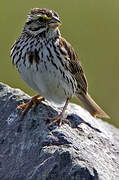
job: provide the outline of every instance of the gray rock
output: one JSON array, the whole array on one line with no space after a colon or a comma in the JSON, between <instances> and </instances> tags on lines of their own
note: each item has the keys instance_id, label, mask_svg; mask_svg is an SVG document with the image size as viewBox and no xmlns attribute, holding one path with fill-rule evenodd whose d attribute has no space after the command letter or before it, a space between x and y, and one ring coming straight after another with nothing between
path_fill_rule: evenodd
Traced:
<instances>
[{"instance_id":1,"label":"gray rock","mask_svg":"<svg viewBox=\"0 0 119 180\"><path fill-rule=\"evenodd\" d=\"M66 124L59 127L55 125L49 128L46 127L46 121L43 119L48 116L52 117L56 115L59 110L60 109L49 106L47 102L42 103L37 106L35 110L30 110L22 121L19 118L21 111L15 108L22 103L28 101L30 97L20 90L12 88L2 83L0 85L0 180L119 180L119 130L105 122L99 119L94 118L85 110L79 106L74 104L69 104L66 114L67 114L67 118L71 123L72 127Z\"/></svg>"}]
</instances>

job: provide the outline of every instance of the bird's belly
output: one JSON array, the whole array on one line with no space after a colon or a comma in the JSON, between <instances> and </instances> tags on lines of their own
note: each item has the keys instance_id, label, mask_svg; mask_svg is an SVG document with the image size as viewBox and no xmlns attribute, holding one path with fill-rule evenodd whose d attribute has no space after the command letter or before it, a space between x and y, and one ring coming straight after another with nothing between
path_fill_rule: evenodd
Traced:
<instances>
[{"instance_id":1,"label":"bird's belly","mask_svg":"<svg viewBox=\"0 0 119 180\"><path fill-rule=\"evenodd\" d=\"M39 63L37 69L35 64L33 68L33 64L31 67L27 68L24 65L18 69L21 75L24 80L29 86L40 94L46 99L51 102L58 104L63 104L66 99L67 98L71 98L74 92L73 88L72 87L72 83L70 83L65 79L64 78L60 71L50 63L48 64L47 62L47 68L45 63L45 66L44 63ZM71 79L73 82L73 80L68 71L67 73L67 77Z\"/></svg>"},{"instance_id":2,"label":"bird's belly","mask_svg":"<svg viewBox=\"0 0 119 180\"><path fill-rule=\"evenodd\" d=\"M66 95L65 90L62 85L62 82L61 81L57 79L56 75L53 76L53 74L45 73L40 74L40 78L39 79L39 74L40 73L36 74L36 82L38 82L38 85L40 93L49 101L52 102L59 104L63 103L66 99Z\"/></svg>"},{"instance_id":3,"label":"bird's belly","mask_svg":"<svg viewBox=\"0 0 119 180\"><path fill-rule=\"evenodd\" d=\"M36 73L35 78L34 76L34 81L37 82L37 86L38 86L41 93L48 101L53 102L57 104L62 104L66 99L68 97L70 98L72 96L73 92L72 86L64 79L60 71L54 67L54 66L49 63L48 65L47 63L47 70L46 67L44 65L40 65L39 68L39 69Z\"/></svg>"}]
</instances>

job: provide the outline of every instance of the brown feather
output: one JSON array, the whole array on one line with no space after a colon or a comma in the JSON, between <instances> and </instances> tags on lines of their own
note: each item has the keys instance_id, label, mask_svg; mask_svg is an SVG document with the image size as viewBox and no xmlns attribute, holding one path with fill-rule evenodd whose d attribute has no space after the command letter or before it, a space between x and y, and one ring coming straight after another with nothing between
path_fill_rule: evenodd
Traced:
<instances>
[{"instance_id":1,"label":"brown feather","mask_svg":"<svg viewBox=\"0 0 119 180\"><path fill-rule=\"evenodd\" d=\"M106 118L110 118L107 113L104 112L95 102L90 96L91 95L86 94L82 93L84 94L77 94L77 96L81 101L86 109L90 112L91 115L95 117Z\"/></svg>"},{"instance_id":2,"label":"brown feather","mask_svg":"<svg viewBox=\"0 0 119 180\"><path fill-rule=\"evenodd\" d=\"M77 82L77 91L81 92L82 90L85 94L87 92L88 86L86 78L82 68L79 60L77 55L72 47L64 38L60 37L60 45L62 49L62 46L66 49L67 53L67 55L65 55L69 58L67 58L68 62L68 68L69 70L75 78Z\"/></svg>"},{"instance_id":3,"label":"brown feather","mask_svg":"<svg viewBox=\"0 0 119 180\"><path fill-rule=\"evenodd\" d=\"M87 80L82 68L79 60L77 55L72 47L66 40L61 37L60 38L60 48L64 47L66 51L65 53L64 53L67 58L68 64L68 68L72 75L73 75L77 82L77 88L76 95L81 101L85 107L90 113L92 116L97 117L109 118L109 117L95 102L88 94L88 85Z\"/></svg>"}]
</instances>

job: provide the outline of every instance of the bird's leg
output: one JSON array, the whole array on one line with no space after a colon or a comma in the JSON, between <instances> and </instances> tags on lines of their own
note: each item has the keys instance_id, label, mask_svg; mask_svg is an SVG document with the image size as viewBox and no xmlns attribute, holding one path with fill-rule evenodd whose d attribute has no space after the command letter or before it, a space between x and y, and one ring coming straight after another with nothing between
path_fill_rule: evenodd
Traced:
<instances>
[{"instance_id":1,"label":"bird's leg","mask_svg":"<svg viewBox=\"0 0 119 180\"><path fill-rule=\"evenodd\" d=\"M39 94L31 98L31 100L27 103L22 104L18 106L17 105L17 109L24 109L21 114L20 119L22 119L25 114L31 109L29 108L35 108L40 102L46 100L42 97L40 96L42 95ZM37 98L41 97L40 99Z\"/></svg>"},{"instance_id":2,"label":"bird's leg","mask_svg":"<svg viewBox=\"0 0 119 180\"><path fill-rule=\"evenodd\" d=\"M65 123L66 123L70 125L71 125L69 121L63 118L64 114L65 111L67 107L69 102L69 98L68 97L63 108L61 112L58 116L52 118L48 117L44 119L46 120L50 120L53 121L49 124L48 125L47 127L49 127L54 124L57 123L58 123L58 126L61 126L63 121Z\"/></svg>"}]
</instances>

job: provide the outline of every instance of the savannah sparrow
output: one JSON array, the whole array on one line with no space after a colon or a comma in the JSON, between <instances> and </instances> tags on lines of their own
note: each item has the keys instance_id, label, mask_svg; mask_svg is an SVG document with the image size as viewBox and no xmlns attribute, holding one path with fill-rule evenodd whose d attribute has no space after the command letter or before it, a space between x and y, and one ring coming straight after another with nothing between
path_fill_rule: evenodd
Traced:
<instances>
[{"instance_id":1,"label":"savannah sparrow","mask_svg":"<svg viewBox=\"0 0 119 180\"><path fill-rule=\"evenodd\" d=\"M12 61L13 65L15 65L24 81L33 89L39 94L33 97L29 103L18 106L18 108L25 108L22 112L22 116L36 103L40 102L44 100L44 98L49 101L59 105L64 104L61 113L57 117L51 118L46 118L52 120L51 124L57 122L60 126L62 123L62 121L66 122L68 121L63 119L64 113L67 107L69 101L73 96L77 96L82 102L85 107L90 113L92 116L96 116L100 117L109 118L109 117L91 98L88 93L87 81L79 60L74 50L70 44L63 38L61 36L59 29L61 22L57 13L53 10L34 8L29 13L22 32L19 38L14 44L11 49L11 53ZM44 97L39 99L41 95Z\"/></svg>"}]
</instances>

